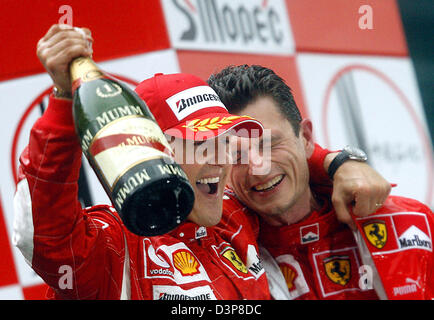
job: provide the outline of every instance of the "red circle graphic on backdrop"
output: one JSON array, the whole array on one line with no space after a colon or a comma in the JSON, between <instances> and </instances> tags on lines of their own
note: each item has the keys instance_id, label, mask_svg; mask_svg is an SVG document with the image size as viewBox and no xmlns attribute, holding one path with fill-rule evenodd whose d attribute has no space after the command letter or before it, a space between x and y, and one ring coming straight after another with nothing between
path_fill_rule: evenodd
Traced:
<instances>
[{"instance_id":1,"label":"red circle graphic on backdrop","mask_svg":"<svg viewBox=\"0 0 434 320\"><path fill-rule=\"evenodd\" d=\"M26 109L21 117L19 122L14 133L12 144L11 157L10 162L11 160L11 165L12 173L15 184L19 183L18 182L18 154L17 156L18 141L23 127L25 122L34 108L42 102L44 98L50 95L53 87L51 86L46 89L34 99L30 105ZM138 85L138 82L132 79L123 76L111 74L110 75L131 85L136 86Z\"/></svg>"},{"instance_id":2,"label":"red circle graphic on backdrop","mask_svg":"<svg viewBox=\"0 0 434 320\"><path fill-rule=\"evenodd\" d=\"M326 89L325 96L323 102L321 120L322 122L323 136L325 140L325 146L330 147L328 116L331 92L341 77L350 72L355 70L359 71L366 72L377 77L389 87L390 87L404 105L406 110L414 124L423 147L423 151L427 159L427 174L428 188L425 201L427 204L431 204L433 188L433 169L431 165L433 162L433 157L432 157L430 140L423 127L423 125L420 120L409 100L398 86L388 77L383 73L369 66L360 64L352 64L354 65L349 65L342 68L333 76Z\"/></svg>"}]
</instances>

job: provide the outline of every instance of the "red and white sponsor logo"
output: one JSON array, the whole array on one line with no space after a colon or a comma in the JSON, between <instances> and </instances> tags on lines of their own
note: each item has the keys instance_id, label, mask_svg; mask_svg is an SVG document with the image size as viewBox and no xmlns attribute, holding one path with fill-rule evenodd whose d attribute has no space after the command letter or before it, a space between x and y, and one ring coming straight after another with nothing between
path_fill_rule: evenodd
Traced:
<instances>
[{"instance_id":1,"label":"red and white sponsor logo","mask_svg":"<svg viewBox=\"0 0 434 320\"><path fill-rule=\"evenodd\" d=\"M190 88L180 92L166 99L167 104L169 105L174 114L178 120L182 120L191 114L203 108L210 107L222 107L226 112L226 108L218 96L213 89L207 86L199 86Z\"/></svg>"},{"instance_id":2,"label":"red and white sponsor logo","mask_svg":"<svg viewBox=\"0 0 434 320\"><path fill-rule=\"evenodd\" d=\"M415 280L411 278L407 277L405 281L406 284L401 286L393 287L393 295L396 296L402 296L415 293L420 289L421 289L420 281L420 277L419 277Z\"/></svg>"},{"instance_id":3,"label":"red and white sponsor logo","mask_svg":"<svg viewBox=\"0 0 434 320\"><path fill-rule=\"evenodd\" d=\"M432 244L430 230L427 220L426 216L421 214L404 214L393 216L393 222L396 229L398 243L398 247L403 250L408 249L422 249L432 251Z\"/></svg>"},{"instance_id":4,"label":"red and white sponsor logo","mask_svg":"<svg viewBox=\"0 0 434 320\"><path fill-rule=\"evenodd\" d=\"M262 264L262 262L260 258L254 245L249 244L248 246L247 255L246 267L247 267L250 273L254 275L256 279L260 277L261 275L265 273L265 270Z\"/></svg>"},{"instance_id":5,"label":"red and white sponsor logo","mask_svg":"<svg viewBox=\"0 0 434 320\"><path fill-rule=\"evenodd\" d=\"M358 221L367 221L374 220L380 218L384 221L388 231L388 239L384 246L379 249L374 246L371 247L373 255L392 253L405 250L418 249L426 250L432 252L432 237L427 218L425 214L414 212L399 212L401 213L383 214L375 215L364 218L359 218Z\"/></svg>"},{"instance_id":6,"label":"red and white sponsor logo","mask_svg":"<svg viewBox=\"0 0 434 320\"><path fill-rule=\"evenodd\" d=\"M194 289L185 290L177 286L154 285L153 288L153 299L156 300L217 300L212 290L209 286L204 286L193 288Z\"/></svg>"},{"instance_id":7,"label":"red and white sponsor logo","mask_svg":"<svg viewBox=\"0 0 434 320\"><path fill-rule=\"evenodd\" d=\"M201 226L201 227L198 228L195 233L195 239L199 239L207 236L207 231L206 227Z\"/></svg>"},{"instance_id":8,"label":"red and white sponsor logo","mask_svg":"<svg viewBox=\"0 0 434 320\"><path fill-rule=\"evenodd\" d=\"M162 250L158 250L158 254L148 238L143 240L144 254L144 278L167 278L174 279L174 273L173 266L170 265L170 260Z\"/></svg>"},{"instance_id":9,"label":"red and white sponsor logo","mask_svg":"<svg viewBox=\"0 0 434 320\"><path fill-rule=\"evenodd\" d=\"M278 264L285 279L288 288L290 299L295 299L309 292L309 287L306 281L301 267L298 261L295 260L294 255L287 254L276 257L276 261Z\"/></svg>"},{"instance_id":10,"label":"red and white sponsor logo","mask_svg":"<svg viewBox=\"0 0 434 320\"><path fill-rule=\"evenodd\" d=\"M184 243L179 243L172 245L162 245L155 249L154 247L149 239L145 238L143 242L144 260L144 278L166 278L171 279L177 283L180 284L190 283L198 281L210 281L210 280L202 264L187 247Z\"/></svg>"},{"instance_id":11,"label":"red and white sponsor logo","mask_svg":"<svg viewBox=\"0 0 434 320\"><path fill-rule=\"evenodd\" d=\"M300 228L300 242L301 244L305 244L317 241L319 240L319 225L320 224L316 223L314 224L301 227Z\"/></svg>"},{"instance_id":12,"label":"red and white sponsor logo","mask_svg":"<svg viewBox=\"0 0 434 320\"><path fill-rule=\"evenodd\" d=\"M256 53L291 54L295 51L295 47L285 1L281 0L266 1L262 0L209 0L205 1L199 0L169 0L161 1L164 12L172 46L178 49L191 49L213 51L244 52Z\"/></svg>"}]
</instances>

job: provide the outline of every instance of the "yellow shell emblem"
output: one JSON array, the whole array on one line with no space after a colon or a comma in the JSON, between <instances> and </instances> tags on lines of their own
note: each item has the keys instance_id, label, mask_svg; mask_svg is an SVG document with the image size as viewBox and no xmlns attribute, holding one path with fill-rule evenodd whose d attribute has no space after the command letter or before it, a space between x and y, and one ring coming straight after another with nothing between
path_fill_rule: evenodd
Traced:
<instances>
[{"instance_id":1,"label":"yellow shell emblem","mask_svg":"<svg viewBox=\"0 0 434 320\"><path fill-rule=\"evenodd\" d=\"M173 255L174 266L180 271L182 275L187 276L193 275L199 273L198 269L200 265L196 258L194 257L192 253L186 250L177 250Z\"/></svg>"},{"instance_id":2,"label":"yellow shell emblem","mask_svg":"<svg viewBox=\"0 0 434 320\"><path fill-rule=\"evenodd\" d=\"M239 271L246 274L248 273L248 271L246 267L235 251L231 248L227 248L229 249L224 250L222 254L226 259L230 261L233 266Z\"/></svg>"},{"instance_id":3,"label":"yellow shell emblem","mask_svg":"<svg viewBox=\"0 0 434 320\"><path fill-rule=\"evenodd\" d=\"M216 130L220 128L221 126L226 124L230 124L235 120L240 118L240 116L229 116L227 117L218 117L202 119L196 119L189 121L186 125L182 126L184 127L193 131L193 132L202 131Z\"/></svg>"},{"instance_id":4,"label":"yellow shell emblem","mask_svg":"<svg viewBox=\"0 0 434 320\"><path fill-rule=\"evenodd\" d=\"M351 266L350 261L348 256L332 256L324 260L324 265L327 277L333 282L340 285L345 286L349 281L351 277Z\"/></svg>"},{"instance_id":5,"label":"yellow shell emblem","mask_svg":"<svg viewBox=\"0 0 434 320\"><path fill-rule=\"evenodd\" d=\"M382 249L385 245L387 241L387 230L385 222L381 220L373 220L363 225L363 229L366 236L366 237L370 243L378 249Z\"/></svg>"},{"instance_id":6,"label":"yellow shell emblem","mask_svg":"<svg viewBox=\"0 0 434 320\"><path fill-rule=\"evenodd\" d=\"M284 277L289 291L295 289L295 282L294 282L297 276L298 275L296 270L292 267L286 264L281 264L279 266Z\"/></svg>"}]
</instances>

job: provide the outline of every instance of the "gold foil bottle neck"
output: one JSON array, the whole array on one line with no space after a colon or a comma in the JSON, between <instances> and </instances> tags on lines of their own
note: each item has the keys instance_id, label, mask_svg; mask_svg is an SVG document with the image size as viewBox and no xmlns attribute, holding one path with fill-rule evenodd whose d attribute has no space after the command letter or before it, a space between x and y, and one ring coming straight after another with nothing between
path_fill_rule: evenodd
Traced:
<instances>
[{"instance_id":1,"label":"gold foil bottle neck","mask_svg":"<svg viewBox=\"0 0 434 320\"><path fill-rule=\"evenodd\" d=\"M92 81L92 80L100 78L103 76L103 73L90 57L80 57L75 59L71 62L70 69L71 81L73 82L79 80L82 82Z\"/></svg>"}]
</instances>

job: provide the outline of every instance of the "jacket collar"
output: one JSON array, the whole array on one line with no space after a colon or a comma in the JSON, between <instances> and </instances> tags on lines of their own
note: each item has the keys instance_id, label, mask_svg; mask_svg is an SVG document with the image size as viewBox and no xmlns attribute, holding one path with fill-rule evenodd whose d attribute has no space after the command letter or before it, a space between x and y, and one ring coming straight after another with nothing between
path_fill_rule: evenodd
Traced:
<instances>
[{"instance_id":1,"label":"jacket collar","mask_svg":"<svg viewBox=\"0 0 434 320\"><path fill-rule=\"evenodd\" d=\"M320 210L314 211L304 220L298 223L285 226L271 226L262 220L261 220L259 240L266 247L281 247L283 242L284 243L289 246L293 245L295 246L312 244L318 241L342 227L342 223L337 220L335 212L329 200L330 199L323 199L323 204Z\"/></svg>"},{"instance_id":2,"label":"jacket collar","mask_svg":"<svg viewBox=\"0 0 434 320\"><path fill-rule=\"evenodd\" d=\"M186 221L176 228L168 233L171 236L180 240L184 242L189 242L197 240L208 237L212 231L212 228L208 227L200 226L195 223L188 221Z\"/></svg>"}]
</instances>

